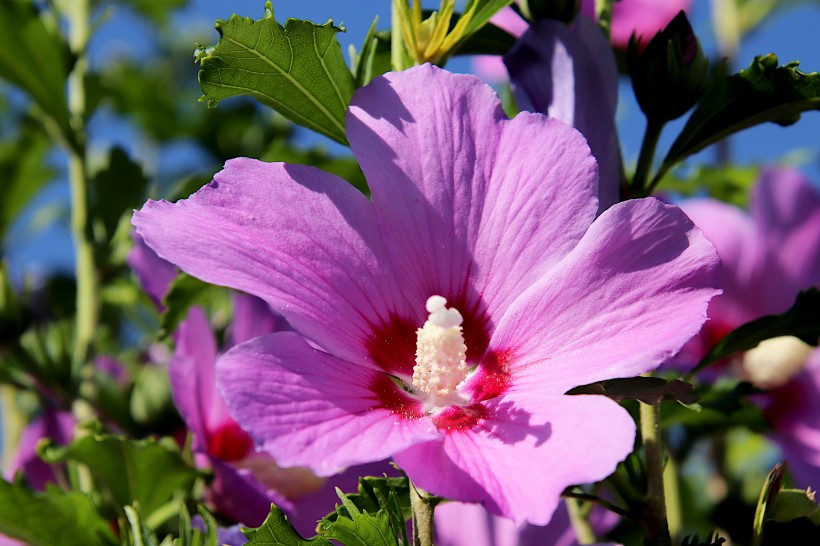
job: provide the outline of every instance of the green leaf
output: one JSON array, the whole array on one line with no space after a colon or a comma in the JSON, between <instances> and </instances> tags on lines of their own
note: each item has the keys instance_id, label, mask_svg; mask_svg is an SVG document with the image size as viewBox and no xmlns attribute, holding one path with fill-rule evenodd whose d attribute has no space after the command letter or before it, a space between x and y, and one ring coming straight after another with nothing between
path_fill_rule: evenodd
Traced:
<instances>
[{"instance_id":1,"label":"green leaf","mask_svg":"<svg viewBox=\"0 0 820 546\"><path fill-rule=\"evenodd\" d=\"M12 223L30 201L54 176L53 169L48 165L47 155L51 149L51 143L41 128L35 128L33 120L24 120L16 136L0 143L0 193L3 197L0 201L0 242L4 239Z\"/></svg>"},{"instance_id":2,"label":"green leaf","mask_svg":"<svg viewBox=\"0 0 820 546\"><path fill-rule=\"evenodd\" d=\"M188 311L192 306L206 304L220 288L206 283L181 272L171 284L163 300L165 309L160 318L160 337L166 337L172 334L187 315Z\"/></svg>"},{"instance_id":3,"label":"green leaf","mask_svg":"<svg viewBox=\"0 0 820 546\"><path fill-rule=\"evenodd\" d=\"M142 204L147 184L147 180L140 165L131 160L125 150L118 146L110 151L107 165L94 176L90 185L90 205L91 215L99 225L95 225L95 234L97 239L106 242L111 240L124 214L131 215L131 211Z\"/></svg>"},{"instance_id":4,"label":"green leaf","mask_svg":"<svg viewBox=\"0 0 820 546\"><path fill-rule=\"evenodd\" d=\"M469 0L464 8L464 12L468 12L474 4L478 4L475 12L468 24L465 30L465 39L476 32L489 22L490 18L503 8L509 6L513 0Z\"/></svg>"},{"instance_id":5,"label":"green leaf","mask_svg":"<svg viewBox=\"0 0 820 546\"><path fill-rule=\"evenodd\" d=\"M157 24L161 24L166 22L172 10L180 8L188 4L188 0L117 0L121 3L129 5L146 17L152 20Z\"/></svg>"},{"instance_id":6,"label":"green leaf","mask_svg":"<svg viewBox=\"0 0 820 546\"><path fill-rule=\"evenodd\" d=\"M697 196L705 189L711 197L743 208L747 207L749 192L758 178L760 171L760 165L739 166L735 165L698 165L687 177L678 177L674 173L663 178L660 183L661 190L675 192L687 196Z\"/></svg>"},{"instance_id":7,"label":"green leaf","mask_svg":"<svg viewBox=\"0 0 820 546\"><path fill-rule=\"evenodd\" d=\"M96 511L89 497L79 492L66 492L54 486L49 486L44 493L36 493L19 483L12 484L0 479L0 533L34 546L106 546L118 544L107 522Z\"/></svg>"},{"instance_id":8,"label":"green leaf","mask_svg":"<svg viewBox=\"0 0 820 546\"><path fill-rule=\"evenodd\" d=\"M516 38L504 30L490 23L483 26L462 42L455 54L459 55L505 55L515 43Z\"/></svg>"},{"instance_id":9,"label":"green leaf","mask_svg":"<svg viewBox=\"0 0 820 546\"><path fill-rule=\"evenodd\" d=\"M709 88L669 151L663 163L659 175L664 173L675 164L705 147L741 130L766 122L773 122L785 126L796 122L804 111L820 109L820 73L803 73L797 69L797 61L779 67L777 56L771 54L756 57L749 67L734 75L720 76Z\"/></svg>"},{"instance_id":10,"label":"green leaf","mask_svg":"<svg viewBox=\"0 0 820 546\"><path fill-rule=\"evenodd\" d=\"M65 93L65 89L70 57L67 46L63 41L55 25L47 25L38 13L33 3L16 0L6 0L0 3L0 77L25 91L50 118L54 120L65 136L70 135L69 116Z\"/></svg>"},{"instance_id":11,"label":"green leaf","mask_svg":"<svg viewBox=\"0 0 820 546\"><path fill-rule=\"evenodd\" d=\"M158 440L151 439L135 441L119 437L87 433L76 439L68 446L47 445L41 449L41 456L49 462L75 461L87 465L94 476L104 484L118 507L138 503L146 517L150 518L152 513L170 501L178 491L190 489L198 476L198 472L186 464L172 440Z\"/></svg>"},{"instance_id":12,"label":"green leaf","mask_svg":"<svg viewBox=\"0 0 820 546\"><path fill-rule=\"evenodd\" d=\"M617 401L630 400L638 400L648 404L655 404L665 399L675 400L687 405L695 404L700 399L693 391L694 385L678 380L671 380L655 377L633 377L635 378L616 379L599 382L574 388L567 393L572 395L585 394L603 395Z\"/></svg>"},{"instance_id":13,"label":"green leaf","mask_svg":"<svg viewBox=\"0 0 820 546\"><path fill-rule=\"evenodd\" d=\"M374 513L383 509L397 512L402 522L407 520L412 516L409 495L409 480L405 477L377 477L369 476L359 478L358 493L346 494L346 499L350 501L357 511L366 511ZM342 507L330 513L325 519L332 522L341 517L350 517L343 503ZM390 507L390 497L392 493L399 504Z\"/></svg>"},{"instance_id":14,"label":"green leaf","mask_svg":"<svg viewBox=\"0 0 820 546\"><path fill-rule=\"evenodd\" d=\"M271 504L271 512L259 528L242 530L248 540L248 545L271 546L332 546L331 542L326 538L319 536L309 539L304 539L295 531L285 515L277 506Z\"/></svg>"},{"instance_id":15,"label":"green leaf","mask_svg":"<svg viewBox=\"0 0 820 546\"><path fill-rule=\"evenodd\" d=\"M129 527L130 534L128 544L135 546L158 546L156 535L144 522L138 507L126 506L123 507Z\"/></svg>"},{"instance_id":16,"label":"green leaf","mask_svg":"<svg viewBox=\"0 0 820 546\"><path fill-rule=\"evenodd\" d=\"M339 541L346 546L398 546L397 532L386 510L380 509L373 514L359 508L351 499L337 488L337 494L342 502L342 506L337 508L337 517L332 519L326 518L320 521L318 529L323 536Z\"/></svg>"},{"instance_id":17,"label":"green leaf","mask_svg":"<svg viewBox=\"0 0 820 546\"><path fill-rule=\"evenodd\" d=\"M267 1L265 17L256 21L234 15L227 21L217 21L216 28L222 37L215 48L199 52L197 59L200 63L199 81L204 95L201 100L207 100L210 107L214 107L220 100L237 95L250 95L295 122L346 145L344 117L354 89L354 79L345 62L335 35L341 30L329 21L321 26L308 21L288 19L284 28L274 19L271 3Z\"/></svg>"},{"instance_id":18,"label":"green leaf","mask_svg":"<svg viewBox=\"0 0 820 546\"><path fill-rule=\"evenodd\" d=\"M755 347L764 340L783 336L794 336L811 345L817 346L820 338L820 290L815 287L799 293L793 306L783 314L765 316L741 326L728 334L718 342L698 364L690 375L699 371L711 364L737 353L749 350Z\"/></svg>"}]
</instances>

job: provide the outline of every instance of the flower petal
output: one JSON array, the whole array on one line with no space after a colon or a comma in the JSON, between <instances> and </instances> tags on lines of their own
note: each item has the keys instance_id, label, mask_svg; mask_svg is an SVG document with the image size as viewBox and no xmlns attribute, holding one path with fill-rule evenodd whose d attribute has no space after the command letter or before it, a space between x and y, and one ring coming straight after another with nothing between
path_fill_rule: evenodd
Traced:
<instances>
[{"instance_id":1,"label":"flower petal","mask_svg":"<svg viewBox=\"0 0 820 546\"><path fill-rule=\"evenodd\" d=\"M430 295L442 295L468 315L497 316L551 264L559 261L577 242L595 215L597 169L581 136L563 124L543 116L524 113L509 121L492 89L475 77L448 73L428 64L378 78L355 94L347 118L347 136L367 178L388 252L399 282L412 304L421 311Z\"/></svg>"},{"instance_id":2,"label":"flower petal","mask_svg":"<svg viewBox=\"0 0 820 546\"><path fill-rule=\"evenodd\" d=\"M546 393L562 393L576 386L618 377L631 377L653 369L678 351L685 342L698 332L705 319L708 301L717 293L718 259L714 248L681 210L651 198L618 203L603 213L590 228L576 249L518 300L502 320L490 344L489 354L505 355L512 379L511 389L534 389Z\"/></svg>"},{"instance_id":3,"label":"flower petal","mask_svg":"<svg viewBox=\"0 0 820 546\"><path fill-rule=\"evenodd\" d=\"M509 71L519 105L524 110L543 113L560 120L577 129L586 137L592 152L598 161L600 175L599 188L600 210L604 210L618 201L620 185L619 147L615 127L615 115L618 99L618 71L612 50L605 36L593 21L585 17L578 17L572 27L555 20L541 19L532 25L504 58Z\"/></svg>"},{"instance_id":4,"label":"flower petal","mask_svg":"<svg viewBox=\"0 0 820 546\"><path fill-rule=\"evenodd\" d=\"M19 441L16 452L6 471L7 476L11 477L18 472L22 472L27 482L33 489L41 491L45 489L47 484L56 482L55 472L51 465L45 462L37 453L37 445L43 439L49 439L60 445L66 445L70 443L73 435L75 424L74 417L69 413L46 407L41 414L34 418L30 424L24 429Z\"/></svg>"},{"instance_id":5,"label":"flower petal","mask_svg":"<svg viewBox=\"0 0 820 546\"><path fill-rule=\"evenodd\" d=\"M212 182L187 199L174 203L150 201L134 216L133 223L148 245L161 256L190 274L209 282L238 289L263 299L284 315L292 327L341 358L367 359L366 341L375 324L387 322L389 312L408 313L400 301L387 261L372 206L364 196L342 179L308 166L265 163L242 158L229 161Z\"/></svg>"},{"instance_id":6,"label":"flower petal","mask_svg":"<svg viewBox=\"0 0 820 546\"><path fill-rule=\"evenodd\" d=\"M263 485L255 479L250 471L239 469L210 456L210 464L214 473L214 478L207 491L208 500L212 503L222 515L247 526L256 527L262 524L270 512L270 506L273 502L284 511L289 512L293 510L292 504L286 499L275 491L266 489Z\"/></svg>"},{"instance_id":7,"label":"flower petal","mask_svg":"<svg viewBox=\"0 0 820 546\"><path fill-rule=\"evenodd\" d=\"M446 434L442 442L429 442L409 449L394 458L417 485L436 494L456 500L481 501L490 513L539 525L548 523L560 500L560 494L569 485L598 481L613 472L617 464L633 450L636 425L625 410L612 400L599 396L552 396L537 391L498 398L488 402L489 417L471 429ZM451 468L459 468L460 472L451 472Z\"/></svg>"},{"instance_id":8,"label":"flower petal","mask_svg":"<svg viewBox=\"0 0 820 546\"><path fill-rule=\"evenodd\" d=\"M702 229L707 239L713 243L721 259L720 278L724 292L710 303L709 314L711 319L732 328L761 316L760 289L765 259L765 248L752 219L748 214L736 207L711 199L692 199L681 203L681 208L698 227Z\"/></svg>"},{"instance_id":9,"label":"flower petal","mask_svg":"<svg viewBox=\"0 0 820 546\"><path fill-rule=\"evenodd\" d=\"M348 466L384 459L414 443L435 437L436 433L429 420L422 416L415 401L404 395L385 374L341 360L309 346L297 333L282 332L256 338L234 348L220 358L217 364L218 381L232 415L241 426L250 433L259 448L271 454L282 467L306 466L320 476L329 476Z\"/></svg>"},{"instance_id":10,"label":"flower petal","mask_svg":"<svg viewBox=\"0 0 820 546\"><path fill-rule=\"evenodd\" d=\"M132 237L134 245L127 258L127 263L136 276L141 287L148 295L158 308L162 308L162 300L170 285L178 273L174 265L162 259L146 245L143 239L134 231Z\"/></svg>"},{"instance_id":11,"label":"flower petal","mask_svg":"<svg viewBox=\"0 0 820 546\"><path fill-rule=\"evenodd\" d=\"M764 282L766 289L760 290L763 300L761 314L782 313L792 305L798 291L820 283L820 194L797 169L771 168L764 171L754 191L751 201L751 212L759 231L759 236L768 249Z\"/></svg>"},{"instance_id":12,"label":"flower petal","mask_svg":"<svg viewBox=\"0 0 820 546\"><path fill-rule=\"evenodd\" d=\"M237 293L233 294L234 311L233 320L231 324L230 347L259 336L281 330L284 326L284 320L275 314L263 300L246 294Z\"/></svg>"},{"instance_id":13,"label":"flower petal","mask_svg":"<svg viewBox=\"0 0 820 546\"><path fill-rule=\"evenodd\" d=\"M173 400L179 412L195 439L194 450L206 451L210 434L215 432L231 420L223 401L216 390L215 368L217 356L216 340L204 311L198 307L193 307L186 318L177 329L175 353L169 364L168 370Z\"/></svg>"}]
</instances>

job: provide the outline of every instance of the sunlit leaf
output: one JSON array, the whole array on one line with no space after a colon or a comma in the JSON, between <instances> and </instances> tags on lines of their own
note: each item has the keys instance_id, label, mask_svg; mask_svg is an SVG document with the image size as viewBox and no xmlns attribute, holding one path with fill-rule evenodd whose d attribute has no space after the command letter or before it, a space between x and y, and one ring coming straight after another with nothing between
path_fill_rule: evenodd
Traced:
<instances>
[{"instance_id":1,"label":"sunlit leaf","mask_svg":"<svg viewBox=\"0 0 820 546\"><path fill-rule=\"evenodd\" d=\"M311 539L305 539L301 537L281 510L272 504L270 514L259 528L253 529L242 529L248 540L248 545L269 546L331 546L331 542L325 538L318 536Z\"/></svg>"},{"instance_id":2,"label":"sunlit leaf","mask_svg":"<svg viewBox=\"0 0 820 546\"><path fill-rule=\"evenodd\" d=\"M222 99L238 95L250 95L295 122L345 144L344 116L354 90L354 79L344 60L335 34L341 30L330 22L320 26L308 21L289 19L283 27L274 19L272 5L267 2L265 17L256 21L234 15L227 21L217 21L216 28L222 36L217 46L200 51L197 58L201 66L199 79L205 99L212 108Z\"/></svg>"}]
</instances>

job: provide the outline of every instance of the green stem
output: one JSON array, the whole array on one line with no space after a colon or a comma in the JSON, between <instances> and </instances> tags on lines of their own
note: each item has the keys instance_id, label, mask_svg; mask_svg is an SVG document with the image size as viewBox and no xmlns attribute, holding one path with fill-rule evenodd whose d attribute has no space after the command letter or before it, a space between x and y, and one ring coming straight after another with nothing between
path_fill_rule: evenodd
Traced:
<instances>
[{"instance_id":1,"label":"green stem","mask_svg":"<svg viewBox=\"0 0 820 546\"><path fill-rule=\"evenodd\" d=\"M597 539L593 529L587 517L588 514L582 509L580 501L575 498L565 498L565 502L567 507L571 524L579 544L594 544Z\"/></svg>"},{"instance_id":2,"label":"green stem","mask_svg":"<svg viewBox=\"0 0 820 546\"><path fill-rule=\"evenodd\" d=\"M667 514L667 518L670 536L677 540L679 539L682 529L683 516L680 493L680 486L678 478L678 467L674 460L670 455L667 459L663 474L663 478L665 491L665 503Z\"/></svg>"},{"instance_id":3,"label":"green stem","mask_svg":"<svg viewBox=\"0 0 820 546\"><path fill-rule=\"evenodd\" d=\"M69 24L69 45L77 58L68 80L68 104L74 138L69 150L68 173L71 197L71 226L74 242L76 258L75 270L77 287L76 302L76 329L73 359L76 366L81 365L88 359L98 321L98 295L92 243L90 236L88 206L88 179L84 122L86 97L85 88L85 79L88 69L86 50L90 34L89 22L90 10L89 0L74 0L68 4L67 13Z\"/></svg>"},{"instance_id":4,"label":"green stem","mask_svg":"<svg viewBox=\"0 0 820 546\"><path fill-rule=\"evenodd\" d=\"M640 197L649 194L646 190L647 186L647 182L653 162L658 142L665 122L648 118L647 125L642 144L638 162L632 182L632 195Z\"/></svg>"},{"instance_id":5,"label":"green stem","mask_svg":"<svg viewBox=\"0 0 820 546\"><path fill-rule=\"evenodd\" d=\"M410 496L412 513L413 535L413 546L434 546L434 510L440 499L429 495L424 491L415 487L411 482L410 487Z\"/></svg>"},{"instance_id":6,"label":"green stem","mask_svg":"<svg viewBox=\"0 0 820 546\"><path fill-rule=\"evenodd\" d=\"M646 462L647 488L647 505L644 524L647 532L648 543L663 546L671 546L671 540L666 515L663 470L664 465L663 456L663 448L659 425L660 417L660 404L648 404L640 403L640 415L642 440Z\"/></svg>"}]
</instances>

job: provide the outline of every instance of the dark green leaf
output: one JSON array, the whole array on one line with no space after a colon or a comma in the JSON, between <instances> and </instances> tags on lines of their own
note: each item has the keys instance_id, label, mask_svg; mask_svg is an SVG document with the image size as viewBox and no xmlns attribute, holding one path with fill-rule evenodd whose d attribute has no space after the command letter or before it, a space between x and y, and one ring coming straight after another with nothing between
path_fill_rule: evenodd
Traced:
<instances>
[{"instance_id":1,"label":"dark green leaf","mask_svg":"<svg viewBox=\"0 0 820 546\"><path fill-rule=\"evenodd\" d=\"M219 288L199 280L182 272L171 284L163 300L165 309L160 318L161 323L160 336L166 337L172 334L186 317L190 307L208 303Z\"/></svg>"},{"instance_id":2,"label":"dark green leaf","mask_svg":"<svg viewBox=\"0 0 820 546\"><path fill-rule=\"evenodd\" d=\"M409 495L409 480L405 477L375 477L369 476L359 478L358 493L346 494L346 499L360 512L376 513L380 510L385 510L391 517L396 516L396 522L402 526L412 516ZM334 522L340 517L351 517L344 505L323 518L330 522Z\"/></svg>"},{"instance_id":3,"label":"dark green leaf","mask_svg":"<svg viewBox=\"0 0 820 546\"><path fill-rule=\"evenodd\" d=\"M269 546L331 546L331 542L327 539L320 536L309 539L302 538L294 529L282 511L272 504L270 514L259 528L242 530L248 540L248 545Z\"/></svg>"},{"instance_id":4,"label":"dark green leaf","mask_svg":"<svg viewBox=\"0 0 820 546\"><path fill-rule=\"evenodd\" d=\"M820 73L803 73L797 69L798 63L791 63L779 67L776 55L770 54L755 58L751 65L737 74L720 76L704 95L667 155L661 169L661 174L686 157L734 133L761 123L772 122L782 125L790 125L799 119L802 112L820 109Z\"/></svg>"},{"instance_id":5,"label":"dark green leaf","mask_svg":"<svg viewBox=\"0 0 820 546\"><path fill-rule=\"evenodd\" d=\"M101 224L94 229L98 240L110 241L123 215L128 214L130 218L131 210L140 206L144 200L147 180L140 166L131 160L127 153L121 147L116 147L111 150L106 167L99 171L91 181L90 190L90 207L92 217Z\"/></svg>"},{"instance_id":6,"label":"dark green leaf","mask_svg":"<svg viewBox=\"0 0 820 546\"><path fill-rule=\"evenodd\" d=\"M655 404L665 399L676 400L684 404L694 404L700 398L693 392L694 388L692 384L677 380L671 380L655 377L635 377L633 378L608 380L574 388L567 393L572 395L589 394L604 395L617 401L630 400L638 400L647 404Z\"/></svg>"},{"instance_id":7,"label":"dark green leaf","mask_svg":"<svg viewBox=\"0 0 820 546\"><path fill-rule=\"evenodd\" d=\"M31 120L24 120L15 138L0 143L0 193L3 197L0 201L0 242L4 239L9 227L29 202L54 176L53 170L48 164L46 156L51 149L51 143L41 128L36 128Z\"/></svg>"},{"instance_id":8,"label":"dark green leaf","mask_svg":"<svg viewBox=\"0 0 820 546\"><path fill-rule=\"evenodd\" d=\"M346 546L398 546L397 533L390 521L390 517L385 510L379 510L373 514L359 509L350 498L337 489L337 493L343 505L337 508L338 517L332 520L326 518L319 522L318 530L323 536L339 541Z\"/></svg>"},{"instance_id":9,"label":"dark green leaf","mask_svg":"<svg viewBox=\"0 0 820 546\"><path fill-rule=\"evenodd\" d=\"M755 347L764 340L783 336L794 336L811 345L817 346L820 339L820 290L816 287L800 293L792 307L784 313L779 315L768 315L748 323L732 331L719 341L699 363L692 373L699 371L708 365L728 357L736 353L746 351Z\"/></svg>"},{"instance_id":10,"label":"dark green leaf","mask_svg":"<svg viewBox=\"0 0 820 546\"><path fill-rule=\"evenodd\" d=\"M202 51L197 55L201 66L199 79L205 99L212 108L222 99L238 95L250 95L293 121L345 144L344 116L354 90L354 79L346 65L335 35L340 30L329 22L321 26L308 21L288 19L284 28L274 19L271 4L267 2L265 17L256 21L234 15L227 21L218 21L216 27L222 37L215 48Z\"/></svg>"},{"instance_id":11,"label":"dark green leaf","mask_svg":"<svg viewBox=\"0 0 820 546\"><path fill-rule=\"evenodd\" d=\"M139 502L142 512L149 518L154 511L170 501L178 491L190 489L199 474L184 462L173 441L159 441L152 439L133 441L119 437L93 434L89 433L76 438L67 448L54 445L45 446L41 451L43 458L50 462L74 461L87 465L91 471L105 486L119 507Z\"/></svg>"},{"instance_id":12,"label":"dark green leaf","mask_svg":"<svg viewBox=\"0 0 820 546\"><path fill-rule=\"evenodd\" d=\"M0 533L34 546L105 546L118 544L106 521L98 515L90 499L80 492L66 492L50 485L44 493L34 493L21 483L12 484L0 479Z\"/></svg>"},{"instance_id":13,"label":"dark green leaf","mask_svg":"<svg viewBox=\"0 0 820 546\"><path fill-rule=\"evenodd\" d=\"M55 25L47 25L38 13L33 3L16 0L6 0L0 3L0 78L4 79L27 92L40 108L54 120L65 136L70 134L68 109L64 90L69 69L69 55L67 46L62 40Z\"/></svg>"},{"instance_id":14,"label":"dark green leaf","mask_svg":"<svg viewBox=\"0 0 820 546\"><path fill-rule=\"evenodd\" d=\"M483 26L464 41L457 50L456 55L502 55L506 54L515 42L516 38L504 30L492 24L488 23Z\"/></svg>"}]
</instances>

